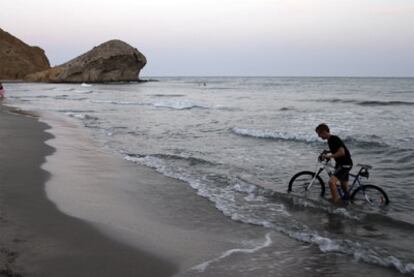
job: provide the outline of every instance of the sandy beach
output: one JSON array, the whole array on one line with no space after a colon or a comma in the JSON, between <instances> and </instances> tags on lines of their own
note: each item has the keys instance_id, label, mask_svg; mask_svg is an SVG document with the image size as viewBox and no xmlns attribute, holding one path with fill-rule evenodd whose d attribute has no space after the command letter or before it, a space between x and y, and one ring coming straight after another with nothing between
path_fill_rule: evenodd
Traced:
<instances>
[{"instance_id":1,"label":"sandy beach","mask_svg":"<svg viewBox=\"0 0 414 277\"><path fill-rule=\"evenodd\" d=\"M50 174L41 168L47 155L53 154L55 150L44 143L52 136L44 131L50 128L45 124L39 122L37 118L20 115L3 106L0 106L0 141L0 222L1 226L0 247L0 276L170 276L177 270L175 266L168 262L132 247L110 239L94 228L78 219L66 215L60 212L53 203L46 198L44 187L45 182L50 178Z\"/></svg>"},{"instance_id":2,"label":"sandy beach","mask_svg":"<svg viewBox=\"0 0 414 277\"><path fill-rule=\"evenodd\" d=\"M153 170L122 159L99 147L87 131L72 122L46 113L40 117L1 105L0 127L1 131L0 161L1 165L0 180L1 185L0 198L1 208L0 273L6 276L174 276L216 257L226 250L238 247L238 242L231 240L232 235L247 240L264 236L265 232L256 228L235 222L224 216L212 206L209 201L202 199L180 181L161 175Z\"/></svg>"}]
</instances>

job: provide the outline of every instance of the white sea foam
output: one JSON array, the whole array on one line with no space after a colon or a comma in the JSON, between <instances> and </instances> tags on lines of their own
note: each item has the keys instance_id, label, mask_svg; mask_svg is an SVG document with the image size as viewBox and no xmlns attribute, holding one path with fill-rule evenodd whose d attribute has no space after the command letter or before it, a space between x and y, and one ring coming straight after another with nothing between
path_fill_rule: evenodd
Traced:
<instances>
[{"instance_id":1,"label":"white sea foam","mask_svg":"<svg viewBox=\"0 0 414 277\"><path fill-rule=\"evenodd\" d=\"M289 140L302 141L310 143L321 142L316 136L309 132L302 132L292 133L276 131L274 130L264 129L242 128L236 127L231 129L232 132L239 135L252 137L259 138L270 139Z\"/></svg>"},{"instance_id":2,"label":"white sea foam","mask_svg":"<svg viewBox=\"0 0 414 277\"><path fill-rule=\"evenodd\" d=\"M198 271L201 272L205 271L211 264L217 262L226 258L232 255L233 254L238 253L249 254L254 253L264 248L268 247L273 244L271 243L273 242L271 238L270 233L269 233L265 235L265 240L263 243L252 248L240 248L227 250L218 257L211 260L205 262L193 267L192 270Z\"/></svg>"},{"instance_id":3,"label":"white sea foam","mask_svg":"<svg viewBox=\"0 0 414 277\"><path fill-rule=\"evenodd\" d=\"M83 87L92 87L92 85L91 84L83 83L80 85Z\"/></svg>"},{"instance_id":4,"label":"white sea foam","mask_svg":"<svg viewBox=\"0 0 414 277\"><path fill-rule=\"evenodd\" d=\"M230 130L235 134L243 136L264 139L270 139L279 140L294 141L310 143L325 143L311 132L284 132L273 130L267 129L245 128L235 127ZM370 135L357 139L344 135L340 135L346 143L355 144L359 145L361 147L380 147L389 146L379 137Z\"/></svg>"},{"instance_id":5,"label":"white sea foam","mask_svg":"<svg viewBox=\"0 0 414 277\"><path fill-rule=\"evenodd\" d=\"M73 92L78 93L88 94L93 93L93 90L76 90Z\"/></svg>"},{"instance_id":6,"label":"white sea foam","mask_svg":"<svg viewBox=\"0 0 414 277\"><path fill-rule=\"evenodd\" d=\"M407 262L405 263L400 259L389 254L383 249L376 247L375 248L364 245L354 241L334 239L322 236L315 232L293 232L283 228L280 231L297 240L317 245L322 252L337 252L351 255L358 261L362 261L371 264L380 265L386 267L392 267L403 273L410 273L414 272L414 263Z\"/></svg>"},{"instance_id":7,"label":"white sea foam","mask_svg":"<svg viewBox=\"0 0 414 277\"><path fill-rule=\"evenodd\" d=\"M344 217L356 220L360 220L360 217L356 215L353 215L351 212L344 208L336 208L331 211L329 209L328 212L335 214L344 216Z\"/></svg>"},{"instance_id":8,"label":"white sea foam","mask_svg":"<svg viewBox=\"0 0 414 277\"><path fill-rule=\"evenodd\" d=\"M264 218L252 215L257 207L257 202L263 202L263 198L259 195L256 195L257 190L257 186L238 180L234 183L219 186L207 181L205 176L195 176L189 171L184 168L175 168L169 165L166 161L161 158L153 156L136 157L126 156L125 159L154 168L164 175L184 181L197 191L197 194L208 199L214 203L217 209L221 211L225 215L231 217L232 219L251 224L268 227L273 224ZM283 217L289 215L284 205L280 203L275 203L259 203L264 206L268 211L278 214ZM252 201L247 201L241 205L237 202L236 195L241 192L248 195L244 197Z\"/></svg>"},{"instance_id":9,"label":"white sea foam","mask_svg":"<svg viewBox=\"0 0 414 277\"><path fill-rule=\"evenodd\" d=\"M348 210L344 208L338 208L334 207L334 209L330 204L328 205L308 199L297 196L292 197L292 199L295 206L301 206L305 208L313 208L326 211L327 213L339 215L345 217L343 218L347 218L360 221L361 217ZM361 210L357 213L361 214Z\"/></svg>"},{"instance_id":10,"label":"white sea foam","mask_svg":"<svg viewBox=\"0 0 414 277\"><path fill-rule=\"evenodd\" d=\"M206 104L198 101L175 99L165 99L167 100L156 101L151 104L155 107L168 108L180 110L196 108L201 108L206 109L211 108Z\"/></svg>"},{"instance_id":11,"label":"white sea foam","mask_svg":"<svg viewBox=\"0 0 414 277\"><path fill-rule=\"evenodd\" d=\"M73 118L84 120L97 120L98 118L93 116L87 115L89 114L84 114L72 112L65 112L66 115Z\"/></svg>"},{"instance_id":12,"label":"white sea foam","mask_svg":"<svg viewBox=\"0 0 414 277\"><path fill-rule=\"evenodd\" d=\"M233 220L255 225L258 225L278 231L296 240L316 245L323 252L336 252L350 255L358 260L387 267L393 267L403 273L407 273L414 272L414 267L413 263L405 262L389 254L387 250L353 241L328 237L328 235L323 235L311 229L303 223L299 222L293 217L289 213L283 204L266 201L256 195L258 189L257 186L241 182L231 185L220 187L205 183L205 179L194 176L188 171L183 168L174 168L161 158L153 156L134 157L126 155L125 159L131 161L155 168L159 172L167 176L175 178L186 182L197 191L198 195L206 198L213 202L218 210ZM206 269L211 263L224 258L235 252L241 252L241 250L229 250L217 258L199 265L194 268L201 271ZM338 208L330 212L348 217L352 217L348 212ZM238 202L236 195L238 193L246 193L243 203ZM272 221L273 217L277 221Z\"/></svg>"},{"instance_id":13,"label":"white sea foam","mask_svg":"<svg viewBox=\"0 0 414 277\"><path fill-rule=\"evenodd\" d=\"M167 108L177 110L183 110L196 108L207 109L211 108L206 104L201 102L189 100L171 99L165 99L167 100L151 101L144 101L140 102L132 101L125 101L103 100L92 100L91 103L98 103L118 105L135 105L148 106L152 106L156 108Z\"/></svg>"},{"instance_id":14,"label":"white sea foam","mask_svg":"<svg viewBox=\"0 0 414 277\"><path fill-rule=\"evenodd\" d=\"M141 102L127 101L123 101L105 100L92 100L91 103L104 104L122 105L144 105L146 104Z\"/></svg>"}]
</instances>

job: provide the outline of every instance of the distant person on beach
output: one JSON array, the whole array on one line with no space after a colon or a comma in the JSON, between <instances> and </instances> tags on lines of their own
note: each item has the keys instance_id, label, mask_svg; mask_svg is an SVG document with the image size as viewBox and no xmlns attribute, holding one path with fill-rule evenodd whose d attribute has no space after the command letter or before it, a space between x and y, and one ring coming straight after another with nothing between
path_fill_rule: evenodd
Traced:
<instances>
[{"instance_id":1,"label":"distant person on beach","mask_svg":"<svg viewBox=\"0 0 414 277\"><path fill-rule=\"evenodd\" d=\"M328 159L335 158L335 170L333 174L329 180L329 185L332 197L333 203L338 203L340 199L336 187L337 182L340 181L342 188L344 192L348 193L348 189L349 173L351 169L353 164L350 153L342 140L337 136L330 134L329 126L323 123L318 125L315 130L320 138L327 141L329 148L329 152L322 155L322 159Z\"/></svg>"},{"instance_id":2,"label":"distant person on beach","mask_svg":"<svg viewBox=\"0 0 414 277\"><path fill-rule=\"evenodd\" d=\"M0 101L2 101L4 99L5 91L3 87L2 83L0 83Z\"/></svg>"}]
</instances>

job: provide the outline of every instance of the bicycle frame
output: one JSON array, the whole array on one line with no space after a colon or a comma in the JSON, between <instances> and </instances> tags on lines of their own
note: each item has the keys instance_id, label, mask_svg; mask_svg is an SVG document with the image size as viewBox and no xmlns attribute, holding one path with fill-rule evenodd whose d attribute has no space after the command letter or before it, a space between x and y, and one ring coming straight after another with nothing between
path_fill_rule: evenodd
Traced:
<instances>
[{"instance_id":1,"label":"bicycle frame","mask_svg":"<svg viewBox=\"0 0 414 277\"><path fill-rule=\"evenodd\" d=\"M317 164L314 174L314 176L310 183L309 184L306 188L306 190L309 190L312 186L317 177L319 176L321 172L325 170L330 177L332 174L332 172L331 167L332 167L329 163L329 161L318 161Z\"/></svg>"},{"instance_id":2,"label":"bicycle frame","mask_svg":"<svg viewBox=\"0 0 414 277\"><path fill-rule=\"evenodd\" d=\"M333 171L332 169L334 168L330 163L329 161L318 161L317 164L316 168L314 172L314 176L309 184L305 190L309 190L312 186L317 177L323 172L321 171L326 171L329 177L333 176ZM361 173L363 169L363 167L361 167L358 172L357 174L348 173L353 178L354 178L348 190L348 196L352 194L351 193L354 189L354 187L358 187L362 186L361 179ZM342 189L340 185L337 185L337 190L341 198L345 200L346 196L347 196ZM371 202L365 193L365 191L363 191L365 199L369 202Z\"/></svg>"}]
</instances>

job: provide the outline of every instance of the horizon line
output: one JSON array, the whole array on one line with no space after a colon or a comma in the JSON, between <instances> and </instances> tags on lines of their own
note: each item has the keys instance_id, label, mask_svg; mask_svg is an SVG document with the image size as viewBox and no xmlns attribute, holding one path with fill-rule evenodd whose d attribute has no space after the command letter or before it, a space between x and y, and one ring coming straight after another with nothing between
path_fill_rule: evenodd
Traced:
<instances>
[{"instance_id":1,"label":"horizon line","mask_svg":"<svg viewBox=\"0 0 414 277\"><path fill-rule=\"evenodd\" d=\"M414 76L406 76L400 75L402 76L382 75L143 75L139 78L152 78L156 77L167 78L180 78L184 77L191 78L205 77L212 78L229 78L233 77L244 78L392 78L399 79L397 78L406 79L414 78Z\"/></svg>"}]
</instances>

